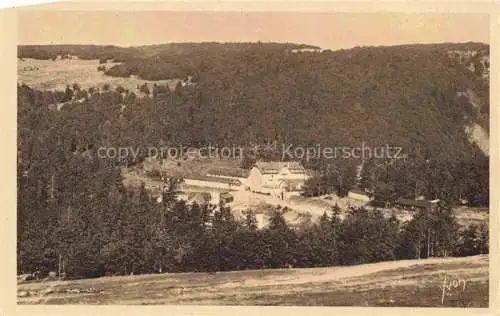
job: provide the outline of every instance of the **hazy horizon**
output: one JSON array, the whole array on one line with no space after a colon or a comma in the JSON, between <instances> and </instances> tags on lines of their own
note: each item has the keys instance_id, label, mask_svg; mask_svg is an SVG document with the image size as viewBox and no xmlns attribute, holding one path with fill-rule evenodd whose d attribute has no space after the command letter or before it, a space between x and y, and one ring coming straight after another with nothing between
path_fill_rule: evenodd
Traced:
<instances>
[{"instance_id":1,"label":"hazy horizon","mask_svg":"<svg viewBox=\"0 0 500 316\"><path fill-rule=\"evenodd\" d=\"M239 42L290 43L311 45L333 50L353 48L359 46L391 46L402 45L476 42L489 44L489 16L484 14L440 13L310 13L288 12L192 12L146 11L127 12L123 11L20 11L18 17L18 45L111 45L123 47L131 47L175 43L198 43L207 42L230 43Z\"/></svg>"},{"instance_id":2,"label":"hazy horizon","mask_svg":"<svg viewBox=\"0 0 500 316\"><path fill-rule=\"evenodd\" d=\"M18 46L55 46L78 45L85 46L89 45L98 46L110 46L124 48L134 48L165 45L172 44L197 44L214 43L221 44L244 43L256 43L260 42L263 44L293 44L300 45L317 46L311 44L305 43L268 41L270 42L258 41L245 42L233 41L229 42L215 41L200 41L196 42L161 42L152 44L134 45L104 44L106 43L98 44L76 43L38 44L37 43L31 44L18 44ZM475 43L489 45L489 43L485 42L468 41L466 42L449 42L427 43L408 43L388 45L360 45L355 47L389 47L394 46L417 45L423 45L446 44L458 44ZM348 47L344 48L338 48L332 50L338 50L354 48L354 47ZM325 50L330 48L318 47Z\"/></svg>"}]
</instances>

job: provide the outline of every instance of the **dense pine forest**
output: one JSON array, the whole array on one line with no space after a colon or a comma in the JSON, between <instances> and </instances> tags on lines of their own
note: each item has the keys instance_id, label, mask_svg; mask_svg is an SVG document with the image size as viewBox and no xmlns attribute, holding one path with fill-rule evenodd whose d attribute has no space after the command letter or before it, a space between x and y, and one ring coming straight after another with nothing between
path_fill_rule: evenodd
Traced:
<instances>
[{"instance_id":1,"label":"dense pine forest","mask_svg":"<svg viewBox=\"0 0 500 316\"><path fill-rule=\"evenodd\" d=\"M107 75L125 77L132 75L151 80L176 78L189 80L191 84L179 83L175 89L157 85L140 88L147 96L118 87L85 90L70 82L65 91L37 91L25 85L18 85L18 272L55 271L63 264L65 272L72 277L169 271L215 271L252 268L305 267L361 263L408 258L485 253L488 248L487 226L459 228L450 209L464 198L471 205L487 206L489 198L489 158L467 138L464 127L475 123L489 130L489 83L484 78L481 57L489 55L488 45L474 43L383 47L363 47L346 50L294 53L294 49L316 47L290 44L205 44L175 44L128 48L105 46L19 46L19 58L51 59L63 55L76 55L84 59L110 59L121 63L105 71ZM190 205L175 200L175 190L166 193L160 204L143 188L124 188L119 167L140 161L116 161L99 159L96 154L98 147L199 146L210 144L247 146L275 141L305 146L359 146L362 141L371 146L401 146L409 158L389 163L384 168L375 168L375 161L366 161L360 185L389 201L419 195L441 199L444 203L436 214L418 213L410 222L400 223L394 218L386 219L377 211L352 208L344 219L340 219L338 208L326 213L319 223L293 229L284 221L281 210L276 210L267 229L257 229L254 215L250 210L244 222L236 221L227 207ZM308 191L320 187L327 192L344 192L354 186L354 171L361 161L313 159L302 162L320 175L309 183ZM475 50L479 53L465 62L449 53L456 50ZM266 151L262 159L275 159L280 153Z\"/></svg>"}]
</instances>

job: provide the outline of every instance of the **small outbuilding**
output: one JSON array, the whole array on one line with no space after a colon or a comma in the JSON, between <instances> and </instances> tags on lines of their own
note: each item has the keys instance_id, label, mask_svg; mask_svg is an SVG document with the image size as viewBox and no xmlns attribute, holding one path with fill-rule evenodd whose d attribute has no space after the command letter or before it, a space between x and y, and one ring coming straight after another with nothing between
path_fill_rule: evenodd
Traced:
<instances>
[{"instance_id":1,"label":"small outbuilding","mask_svg":"<svg viewBox=\"0 0 500 316\"><path fill-rule=\"evenodd\" d=\"M220 194L220 202L229 203L233 202L234 200L234 196L228 192L224 192Z\"/></svg>"}]
</instances>

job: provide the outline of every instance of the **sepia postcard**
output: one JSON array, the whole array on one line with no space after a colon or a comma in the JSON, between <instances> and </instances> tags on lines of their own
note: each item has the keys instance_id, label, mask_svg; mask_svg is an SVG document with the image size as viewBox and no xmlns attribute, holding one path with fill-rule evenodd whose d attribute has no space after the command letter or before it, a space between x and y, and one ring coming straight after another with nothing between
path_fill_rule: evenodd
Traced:
<instances>
[{"instance_id":1,"label":"sepia postcard","mask_svg":"<svg viewBox=\"0 0 500 316\"><path fill-rule=\"evenodd\" d=\"M5 247L1 274L3 285L0 315L71 313L255 314L352 313L433 313L498 315L498 200L492 192L496 187L498 99L498 70L499 20L497 6L486 2L436 3L401 3L183 2L109 2L67 3L4 10L1 15L4 40L2 132L6 155L2 158L4 209L2 243Z\"/></svg>"}]
</instances>

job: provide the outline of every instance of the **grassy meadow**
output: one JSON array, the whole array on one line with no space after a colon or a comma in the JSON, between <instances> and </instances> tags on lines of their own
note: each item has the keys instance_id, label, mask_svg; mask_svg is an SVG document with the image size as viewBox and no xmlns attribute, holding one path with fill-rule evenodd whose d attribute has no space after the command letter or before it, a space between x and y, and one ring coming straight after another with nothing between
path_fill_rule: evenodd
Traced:
<instances>
[{"instance_id":1,"label":"grassy meadow","mask_svg":"<svg viewBox=\"0 0 500 316\"><path fill-rule=\"evenodd\" d=\"M18 284L18 304L126 304L139 305L162 304L211 305L349 306L394 306L437 307L488 307L488 271L489 263L488 256L474 256L463 258L433 258L422 260L408 260L376 263L345 267L297 269L255 270L211 273L185 273L106 277L96 279L38 282Z\"/></svg>"}]
</instances>

